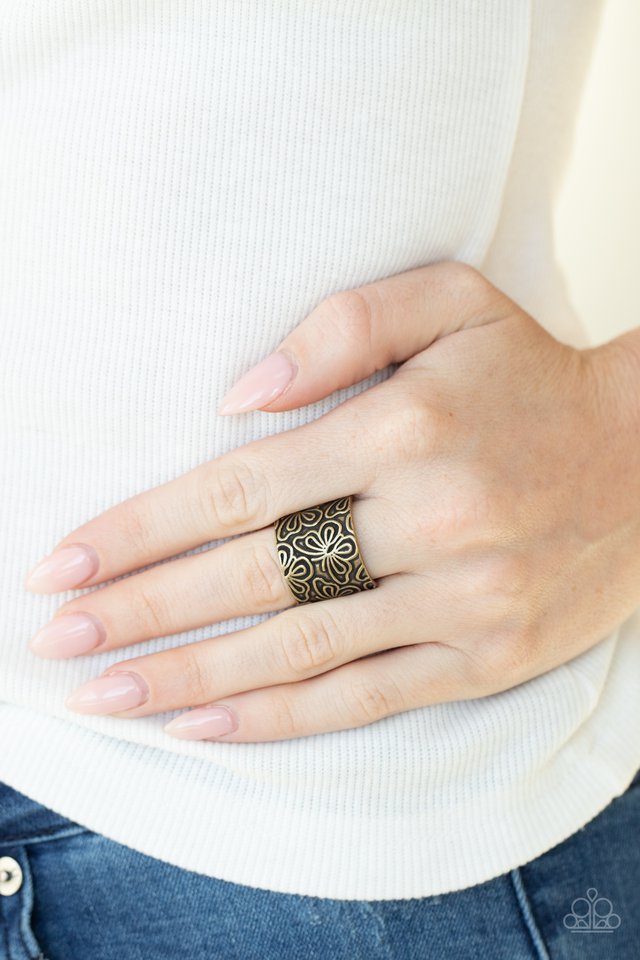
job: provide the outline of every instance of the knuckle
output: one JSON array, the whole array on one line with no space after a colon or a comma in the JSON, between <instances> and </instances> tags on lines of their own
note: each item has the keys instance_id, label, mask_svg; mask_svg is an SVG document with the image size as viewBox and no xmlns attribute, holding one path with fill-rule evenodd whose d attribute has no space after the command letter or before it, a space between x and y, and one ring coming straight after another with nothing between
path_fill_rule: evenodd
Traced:
<instances>
[{"instance_id":1,"label":"knuckle","mask_svg":"<svg viewBox=\"0 0 640 960\"><path fill-rule=\"evenodd\" d=\"M438 266L438 279L451 300L452 309L457 311L461 316L471 318L481 316L500 301L507 299L490 281L482 272L470 264L461 261L449 260L441 262Z\"/></svg>"},{"instance_id":2,"label":"knuckle","mask_svg":"<svg viewBox=\"0 0 640 960\"><path fill-rule=\"evenodd\" d=\"M330 619L299 618L292 626L283 630L280 640L282 656L286 668L290 674L300 677L315 673L320 669L337 660L337 649L335 623Z\"/></svg>"},{"instance_id":3,"label":"knuckle","mask_svg":"<svg viewBox=\"0 0 640 960\"><path fill-rule=\"evenodd\" d=\"M528 561L524 555L518 552L495 552L482 558L476 572L474 586L477 594L488 598L505 599L509 604L519 601L524 596L530 577Z\"/></svg>"},{"instance_id":4,"label":"knuckle","mask_svg":"<svg viewBox=\"0 0 640 960\"><path fill-rule=\"evenodd\" d=\"M441 283L452 290L459 290L465 288L469 289L482 283L487 282L485 277L477 268L466 262L452 259L441 262L438 266L439 278Z\"/></svg>"},{"instance_id":5,"label":"knuckle","mask_svg":"<svg viewBox=\"0 0 640 960\"><path fill-rule=\"evenodd\" d=\"M494 685L491 679L491 672L488 668L483 646L479 644L472 644L468 646L462 646L458 651L461 655L458 662L458 667L455 679L461 694L468 692L470 697L480 696L494 692Z\"/></svg>"},{"instance_id":6,"label":"knuckle","mask_svg":"<svg viewBox=\"0 0 640 960\"><path fill-rule=\"evenodd\" d=\"M429 515L426 523L427 531L431 541L444 544L449 548L465 546L470 546L477 541L481 541L481 534L479 526L481 522L481 506L475 498L466 496L461 492L456 496L454 491L450 491L451 495L447 496L441 503L435 504Z\"/></svg>"},{"instance_id":7,"label":"knuckle","mask_svg":"<svg viewBox=\"0 0 640 960\"><path fill-rule=\"evenodd\" d=\"M485 275L472 265L462 261L448 260L439 264L439 279L446 289L456 298L469 296L476 297L480 294L487 293L493 286Z\"/></svg>"},{"instance_id":8,"label":"knuckle","mask_svg":"<svg viewBox=\"0 0 640 960\"><path fill-rule=\"evenodd\" d=\"M261 610L281 605L286 595L285 582L278 562L269 548L265 543L251 545L245 559L243 581L251 601Z\"/></svg>"},{"instance_id":9,"label":"knuckle","mask_svg":"<svg viewBox=\"0 0 640 960\"><path fill-rule=\"evenodd\" d=\"M203 505L208 524L212 520L219 530L233 532L239 528L262 519L266 512L266 505L269 499L264 480L258 478L255 468L246 461L234 458L222 459L213 464L203 477L200 501Z\"/></svg>"},{"instance_id":10,"label":"knuckle","mask_svg":"<svg viewBox=\"0 0 640 960\"><path fill-rule=\"evenodd\" d=\"M135 497L129 501L125 501L121 506L122 511L121 526L124 541L135 556L150 556L154 554L157 548L157 535L148 517L144 517L135 505Z\"/></svg>"},{"instance_id":11,"label":"knuckle","mask_svg":"<svg viewBox=\"0 0 640 960\"><path fill-rule=\"evenodd\" d=\"M499 682L502 677L511 678L512 684L525 676L540 650L540 639L537 635L539 614L539 603L531 583L531 574L527 557L516 553L502 553L483 558L473 577L472 594L482 607L484 621L489 627L489 632L479 648L483 664L489 676Z\"/></svg>"},{"instance_id":12,"label":"knuckle","mask_svg":"<svg viewBox=\"0 0 640 960\"><path fill-rule=\"evenodd\" d=\"M430 533L435 539L446 542L448 546L463 546L473 550L492 549L496 543L502 543L511 536L507 527L509 514L505 509L501 496L492 485L481 476L475 475L473 469L467 466L464 475L453 475L443 492L442 497L429 514Z\"/></svg>"},{"instance_id":13,"label":"knuckle","mask_svg":"<svg viewBox=\"0 0 640 960\"><path fill-rule=\"evenodd\" d=\"M146 587L142 584L138 584L132 599L132 608L135 612L135 616L142 630L147 635L150 631L152 636L163 636L170 622L168 602L161 592Z\"/></svg>"},{"instance_id":14,"label":"knuckle","mask_svg":"<svg viewBox=\"0 0 640 960\"><path fill-rule=\"evenodd\" d=\"M345 689L343 696L347 715L357 723L364 721L371 722L402 710L403 697L397 685L389 678L383 678L354 679Z\"/></svg>"},{"instance_id":15,"label":"knuckle","mask_svg":"<svg viewBox=\"0 0 640 960\"><path fill-rule=\"evenodd\" d=\"M290 739L300 735L298 725L290 698L286 694L273 691L270 696L268 716L269 716L269 725L275 736L282 739Z\"/></svg>"},{"instance_id":16,"label":"knuckle","mask_svg":"<svg viewBox=\"0 0 640 960\"><path fill-rule=\"evenodd\" d=\"M333 328L330 334L335 335L360 350L372 344L373 330L373 302L375 295L372 290L366 293L361 289L356 288L337 292L328 297L325 302L329 322Z\"/></svg>"},{"instance_id":17,"label":"knuckle","mask_svg":"<svg viewBox=\"0 0 640 960\"><path fill-rule=\"evenodd\" d=\"M420 459L434 452L440 445L443 432L442 417L436 409L429 407L425 401L410 396L389 415L383 418L382 427L385 437L385 446L393 455L395 461L399 455L409 461Z\"/></svg>"},{"instance_id":18,"label":"knuckle","mask_svg":"<svg viewBox=\"0 0 640 960\"><path fill-rule=\"evenodd\" d=\"M193 648L188 646L183 648L179 651L180 658L178 675L180 679L179 683L181 699L186 697L188 705L195 705L204 703L215 696L213 689L212 679L208 672L202 650L196 644ZM176 675L175 667L171 672ZM176 651L171 651L172 656Z\"/></svg>"},{"instance_id":19,"label":"knuckle","mask_svg":"<svg viewBox=\"0 0 640 960\"><path fill-rule=\"evenodd\" d=\"M532 637L530 629L511 619L494 632L488 642L484 645L483 654L483 659L485 666L491 677L493 682L498 684L500 689L513 685L526 677L533 659L532 650Z\"/></svg>"}]
</instances>

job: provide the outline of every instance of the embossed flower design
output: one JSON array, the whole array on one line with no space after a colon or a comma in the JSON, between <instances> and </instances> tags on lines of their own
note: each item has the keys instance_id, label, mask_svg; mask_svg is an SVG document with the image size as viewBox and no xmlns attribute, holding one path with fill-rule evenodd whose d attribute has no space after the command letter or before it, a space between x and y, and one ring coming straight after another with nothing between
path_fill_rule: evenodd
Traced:
<instances>
[{"instance_id":1,"label":"embossed flower design","mask_svg":"<svg viewBox=\"0 0 640 960\"><path fill-rule=\"evenodd\" d=\"M357 554L356 546L353 540L344 536L341 524L336 521L326 520L316 528L293 538L294 549L307 555L319 570L326 573L330 579L344 582L349 579L353 568L353 561Z\"/></svg>"},{"instance_id":2,"label":"embossed flower design","mask_svg":"<svg viewBox=\"0 0 640 960\"><path fill-rule=\"evenodd\" d=\"M284 575L293 593L300 602L308 602L310 589L313 573L313 566L306 556L296 556L290 543L279 543L278 552Z\"/></svg>"}]
</instances>

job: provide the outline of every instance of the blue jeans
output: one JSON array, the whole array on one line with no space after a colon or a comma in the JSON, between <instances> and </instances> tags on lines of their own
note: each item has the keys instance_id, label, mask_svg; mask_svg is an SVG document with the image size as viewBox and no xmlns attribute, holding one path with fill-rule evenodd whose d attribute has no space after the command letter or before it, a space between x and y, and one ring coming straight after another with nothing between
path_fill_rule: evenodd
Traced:
<instances>
[{"instance_id":1,"label":"blue jeans","mask_svg":"<svg viewBox=\"0 0 640 960\"><path fill-rule=\"evenodd\" d=\"M8 960L226 960L390 960L454 960L548 958L560 960L623 960L640 957L640 771L629 788L583 829L532 862L488 882L445 895L403 900L337 900L269 891L202 876L142 854L93 832L37 803L0 782L0 958Z\"/></svg>"}]
</instances>

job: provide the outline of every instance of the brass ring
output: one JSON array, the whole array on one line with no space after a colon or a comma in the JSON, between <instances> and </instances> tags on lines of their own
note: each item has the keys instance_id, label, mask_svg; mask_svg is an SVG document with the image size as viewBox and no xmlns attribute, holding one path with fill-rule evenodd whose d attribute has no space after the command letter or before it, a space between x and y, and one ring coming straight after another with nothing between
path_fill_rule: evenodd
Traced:
<instances>
[{"instance_id":1,"label":"brass ring","mask_svg":"<svg viewBox=\"0 0 640 960\"><path fill-rule=\"evenodd\" d=\"M376 584L369 574L361 554L355 533L351 508L352 494L283 516L275 522L277 556L284 576L298 604L320 601L375 588Z\"/></svg>"}]
</instances>

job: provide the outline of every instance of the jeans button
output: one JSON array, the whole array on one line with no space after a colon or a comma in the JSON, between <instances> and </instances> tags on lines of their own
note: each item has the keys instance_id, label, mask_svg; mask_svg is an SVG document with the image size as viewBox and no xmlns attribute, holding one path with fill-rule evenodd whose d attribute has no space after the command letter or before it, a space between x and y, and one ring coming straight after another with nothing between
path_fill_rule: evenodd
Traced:
<instances>
[{"instance_id":1,"label":"jeans button","mask_svg":"<svg viewBox=\"0 0 640 960\"><path fill-rule=\"evenodd\" d=\"M23 879L23 874L19 863L13 858L8 856L0 857L0 895L5 896L10 896L17 892L22 885Z\"/></svg>"}]
</instances>

